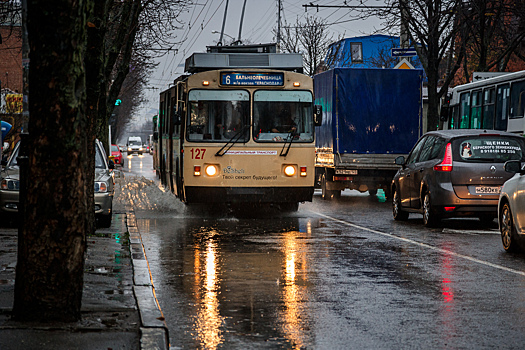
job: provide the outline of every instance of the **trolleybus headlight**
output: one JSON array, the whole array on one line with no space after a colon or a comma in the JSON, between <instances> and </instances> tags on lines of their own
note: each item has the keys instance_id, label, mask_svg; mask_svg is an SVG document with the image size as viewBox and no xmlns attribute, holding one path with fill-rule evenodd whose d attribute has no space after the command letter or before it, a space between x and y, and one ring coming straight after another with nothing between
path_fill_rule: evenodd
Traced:
<instances>
[{"instance_id":1,"label":"trolleybus headlight","mask_svg":"<svg viewBox=\"0 0 525 350\"><path fill-rule=\"evenodd\" d=\"M286 165L284 169L284 173L288 176L294 176L296 174L296 170L294 166L290 165Z\"/></svg>"},{"instance_id":2,"label":"trolleybus headlight","mask_svg":"<svg viewBox=\"0 0 525 350\"><path fill-rule=\"evenodd\" d=\"M306 177L307 175L307 170L306 172L307 167L303 166L301 166L300 169L300 176L302 177Z\"/></svg>"},{"instance_id":3,"label":"trolleybus headlight","mask_svg":"<svg viewBox=\"0 0 525 350\"><path fill-rule=\"evenodd\" d=\"M207 165L205 168L206 175L210 177L217 175L218 171L217 167L214 165Z\"/></svg>"},{"instance_id":4,"label":"trolleybus headlight","mask_svg":"<svg viewBox=\"0 0 525 350\"><path fill-rule=\"evenodd\" d=\"M200 176L201 174L201 166L194 166L194 176Z\"/></svg>"}]
</instances>

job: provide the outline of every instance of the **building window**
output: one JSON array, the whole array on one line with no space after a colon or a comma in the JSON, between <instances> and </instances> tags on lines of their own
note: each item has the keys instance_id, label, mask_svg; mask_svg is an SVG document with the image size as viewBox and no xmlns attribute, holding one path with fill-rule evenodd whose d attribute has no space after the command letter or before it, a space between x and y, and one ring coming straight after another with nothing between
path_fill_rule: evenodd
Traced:
<instances>
[{"instance_id":1,"label":"building window","mask_svg":"<svg viewBox=\"0 0 525 350\"><path fill-rule=\"evenodd\" d=\"M350 44L351 52L351 57L352 63L363 63L362 43L352 43Z\"/></svg>"}]
</instances>

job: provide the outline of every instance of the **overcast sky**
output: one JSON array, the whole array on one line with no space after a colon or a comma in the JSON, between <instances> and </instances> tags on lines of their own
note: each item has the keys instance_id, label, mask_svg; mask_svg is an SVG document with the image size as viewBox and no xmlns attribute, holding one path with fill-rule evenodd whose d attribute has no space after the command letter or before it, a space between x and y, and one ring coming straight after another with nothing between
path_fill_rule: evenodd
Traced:
<instances>
[{"instance_id":1,"label":"overcast sky","mask_svg":"<svg viewBox=\"0 0 525 350\"><path fill-rule=\"evenodd\" d=\"M158 67L151 77L145 97L150 101L140 108L140 115L135 116L138 122L142 122L157 113L159 92L165 90L176 77L184 73L184 63L186 58L195 52L206 52L206 46L215 45L221 35L212 33L221 31L225 10L226 0L196 0L197 5L192 7L179 18L184 22L183 29L177 32L177 37L182 43L176 47L178 53L170 53L161 59ZM310 4L312 0L282 0L282 25L291 25L295 23L297 18L302 19L307 15L316 16L330 23L329 31L334 34L334 39L341 35L345 37L351 37L371 34L380 27L380 23L377 19L355 20L348 9L328 8L318 10L310 8L305 12L304 4ZM277 28L277 0L247 0L242 30L241 39L247 40L251 43L267 43L276 42L271 29ZM227 40L229 36L237 38L244 0L229 0L225 26L225 35L223 41ZM345 0L319 0L312 3L327 5L343 5ZM383 4L382 0L371 0L366 4L373 5ZM346 1L350 5L358 5L357 1Z\"/></svg>"}]
</instances>

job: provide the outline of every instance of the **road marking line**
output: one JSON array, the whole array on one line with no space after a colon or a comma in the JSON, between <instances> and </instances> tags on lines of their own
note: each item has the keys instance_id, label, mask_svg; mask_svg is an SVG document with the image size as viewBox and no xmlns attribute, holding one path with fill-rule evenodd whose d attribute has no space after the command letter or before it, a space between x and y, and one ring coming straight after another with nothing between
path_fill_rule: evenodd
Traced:
<instances>
[{"instance_id":1,"label":"road marking line","mask_svg":"<svg viewBox=\"0 0 525 350\"><path fill-rule=\"evenodd\" d=\"M486 234L495 235L500 235L500 234L499 230L494 230L496 229L490 230L460 230L456 229L444 228L441 233L450 233L454 234L456 233L474 235L488 235Z\"/></svg>"},{"instance_id":2,"label":"road marking line","mask_svg":"<svg viewBox=\"0 0 525 350\"><path fill-rule=\"evenodd\" d=\"M347 222L324 214L317 212L312 212L321 216L348 226L378 234L383 236L397 239L401 241L415 245L433 250L439 252L447 254L477 263L483 265L491 267L508 272L523 276L525 276L525 271L516 270L500 265L492 263L468 256L453 252L449 250L444 249L435 247L427 244L418 242L407 238L396 236L396 235L379 231Z\"/></svg>"}]
</instances>

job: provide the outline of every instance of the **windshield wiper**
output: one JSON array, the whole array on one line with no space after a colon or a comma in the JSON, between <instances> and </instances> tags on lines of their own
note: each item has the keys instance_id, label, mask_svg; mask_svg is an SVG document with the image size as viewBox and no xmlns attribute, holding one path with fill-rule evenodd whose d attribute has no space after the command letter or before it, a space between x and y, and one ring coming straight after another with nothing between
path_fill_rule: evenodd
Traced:
<instances>
[{"instance_id":1,"label":"windshield wiper","mask_svg":"<svg viewBox=\"0 0 525 350\"><path fill-rule=\"evenodd\" d=\"M294 139L297 134L296 131L290 131L290 132L287 137L280 154L280 156L287 156L288 153L292 143ZM285 150L286 147L286 152Z\"/></svg>"},{"instance_id":2,"label":"windshield wiper","mask_svg":"<svg viewBox=\"0 0 525 350\"><path fill-rule=\"evenodd\" d=\"M234 144L238 142L241 137L246 129L250 127L251 126L247 124L242 127L222 148L218 151L217 151L215 155L217 156L221 156L221 157L228 152L228 151Z\"/></svg>"}]
</instances>

